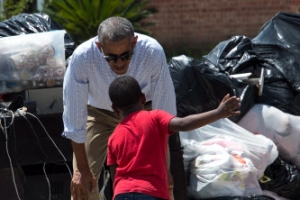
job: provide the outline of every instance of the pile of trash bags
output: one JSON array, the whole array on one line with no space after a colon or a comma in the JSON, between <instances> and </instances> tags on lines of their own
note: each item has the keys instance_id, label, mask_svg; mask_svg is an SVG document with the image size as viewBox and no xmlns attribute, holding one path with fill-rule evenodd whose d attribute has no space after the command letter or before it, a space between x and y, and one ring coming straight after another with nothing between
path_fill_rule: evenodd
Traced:
<instances>
[{"instance_id":1,"label":"pile of trash bags","mask_svg":"<svg viewBox=\"0 0 300 200\"><path fill-rule=\"evenodd\" d=\"M286 199L295 200L300 198L300 179L299 175L300 161L300 15L280 12L264 24L255 38L251 39L245 36L235 36L218 44L210 53L199 60L184 55L173 57L168 64L176 92L177 114L181 117L214 109L218 106L223 97L228 93L239 97L241 102L240 115L220 120L195 130L192 134L180 131L180 138L184 151L183 156L188 188L188 196L193 199L225 200L243 199L260 200L269 199L282 200Z\"/></svg>"}]
</instances>

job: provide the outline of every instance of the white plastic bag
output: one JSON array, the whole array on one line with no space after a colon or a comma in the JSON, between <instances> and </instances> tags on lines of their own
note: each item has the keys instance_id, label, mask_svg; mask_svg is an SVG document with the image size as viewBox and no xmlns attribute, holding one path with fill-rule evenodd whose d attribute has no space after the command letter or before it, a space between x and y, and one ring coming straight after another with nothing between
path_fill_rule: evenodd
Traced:
<instances>
[{"instance_id":1,"label":"white plastic bag","mask_svg":"<svg viewBox=\"0 0 300 200\"><path fill-rule=\"evenodd\" d=\"M243 128L227 119L222 119L208 125L188 132L180 132L181 143L184 148L184 163L185 171L190 174L190 184L188 187L189 196L197 199L202 198L209 198L225 196L234 196L263 195L258 181L267 166L273 162L277 158L278 154L276 146L271 140L261 135L254 135Z\"/></svg>"},{"instance_id":2,"label":"white plastic bag","mask_svg":"<svg viewBox=\"0 0 300 200\"><path fill-rule=\"evenodd\" d=\"M257 104L252 107L238 123L242 127L253 133L263 135L270 139L274 141L277 146L279 154L283 160L292 162L300 170L300 116L296 116L283 112L275 107L261 104Z\"/></svg>"}]
</instances>

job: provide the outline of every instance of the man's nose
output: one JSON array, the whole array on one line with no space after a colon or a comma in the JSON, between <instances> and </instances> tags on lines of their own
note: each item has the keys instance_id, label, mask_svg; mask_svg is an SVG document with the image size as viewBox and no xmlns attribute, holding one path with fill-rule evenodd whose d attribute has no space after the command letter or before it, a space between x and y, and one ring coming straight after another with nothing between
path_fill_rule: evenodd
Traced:
<instances>
[{"instance_id":1,"label":"man's nose","mask_svg":"<svg viewBox=\"0 0 300 200\"><path fill-rule=\"evenodd\" d=\"M124 61L120 58L118 57L115 63L118 67L119 66L123 65L125 61Z\"/></svg>"}]
</instances>

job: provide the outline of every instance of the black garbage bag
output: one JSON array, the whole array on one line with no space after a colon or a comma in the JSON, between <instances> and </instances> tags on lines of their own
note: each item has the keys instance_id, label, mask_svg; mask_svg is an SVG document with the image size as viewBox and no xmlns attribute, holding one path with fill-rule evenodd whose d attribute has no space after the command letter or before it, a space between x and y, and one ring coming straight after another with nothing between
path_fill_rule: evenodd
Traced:
<instances>
[{"instance_id":1,"label":"black garbage bag","mask_svg":"<svg viewBox=\"0 0 300 200\"><path fill-rule=\"evenodd\" d=\"M234 36L228 40L221 42L215 47L213 49L208 55L202 57L206 60L210 62L216 67L220 70L225 71L229 73L232 73L234 67L238 65L243 65L240 63L244 63L255 64L258 62L255 60L252 62L250 62L254 59L252 58L257 59L257 55L253 56L247 55L247 52L251 51L252 47L251 40L248 38L244 36ZM247 60L247 62L245 61L243 60Z\"/></svg>"},{"instance_id":2,"label":"black garbage bag","mask_svg":"<svg viewBox=\"0 0 300 200\"><path fill-rule=\"evenodd\" d=\"M273 192L282 197L284 197L291 200L299 200L300 194L300 173L296 166L289 162L287 162L278 157L272 164L267 167L264 173L264 177L260 179L260 185L263 190L267 190Z\"/></svg>"},{"instance_id":3,"label":"black garbage bag","mask_svg":"<svg viewBox=\"0 0 300 200\"><path fill-rule=\"evenodd\" d=\"M51 19L49 15L42 13L36 13L32 14L22 13L11 18L0 22L0 38L2 37L17 36L15 35L27 34L31 33L46 32L54 30L63 30L63 28L57 23ZM75 43L69 34L68 33L64 35L65 49L65 54L66 60L72 54L76 47Z\"/></svg>"},{"instance_id":4,"label":"black garbage bag","mask_svg":"<svg viewBox=\"0 0 300 200\"><path fill-rule=\"evenodd\" d=\"M213 64L207 61L200 61L183 55L181 56L173 57L169 63L169 68L172 80L175 88L177 107L177 116L183 117L192 114L204 112L217 108L224 96L228 93L231 95L235 95L241 99L242 105L240 109L241 111L241 115L231 117L231 121L237 122L254 104L256 88L251 85L229 77L228 73L219 69Z\"/></svg>"},{"instance_id":5,"label":"black garbage bag","mask_svg":"<svg viewBox=\"0 0 300 200\"><path fill-rule=\"evenodd\" d=\"M261 28L258 35L252 40L253 50L272 66L271 74L265 79L267 84L266 91L262 97L258 99L259 103L263 103L265 102L278 108L285 112L296 115L300 115L300 104L299 100L300 88L300 25L300 14L292 14L279 12Z\"/></svg>"},{"instance_id":6,"label":"black garbage bag","mask_svg":"<svg viewBox=\"0 0 300 200\"><path fill-rule=\"evenodd\" d=\"M291 14L287 13L279 12L270 20L262 27L259 33L252 41L253 45L253 49L266 60L271 60L279 71L281 71L283 75L286 79L290 86L293 91L300 92L300 66L299 68L300 60L300 14Z\"/></svg>"}]
</instances>

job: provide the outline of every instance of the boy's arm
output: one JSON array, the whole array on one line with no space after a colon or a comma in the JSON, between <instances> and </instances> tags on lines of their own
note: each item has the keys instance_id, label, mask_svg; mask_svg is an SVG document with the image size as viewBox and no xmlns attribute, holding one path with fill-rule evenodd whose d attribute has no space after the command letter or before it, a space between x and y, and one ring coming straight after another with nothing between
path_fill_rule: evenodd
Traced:
<instances>
[{"instance_id":1,"label":"boy's arm","mask_svg":"<svg viewBox=\"0 0 300 200\"><path fill-rule=\"evenodd\" d=\"M190 115L183 118L176 117L172 119L171 120L169 124L169 130L172 131L187 131L195 129L203 126L218 120L222 118L226 118L231 116L240 114L240 111L235 110L240 107L240 102L239 98L235 97L236 96L230 97L228 93L223 99L220 104L218 108L204 113Z\"/></svg>"},{"instance_id":2,"label":"boy's arm","mask_svg":"<svg viewBox=\"0 0 300 200\"><path fill-rule=\"evenodd\" d=\"M112 182L114 182L116 172L116 168L119 166L116 164L108 166L110 167L110 171L111 177Z\"/></svg>"}]
</instances>

